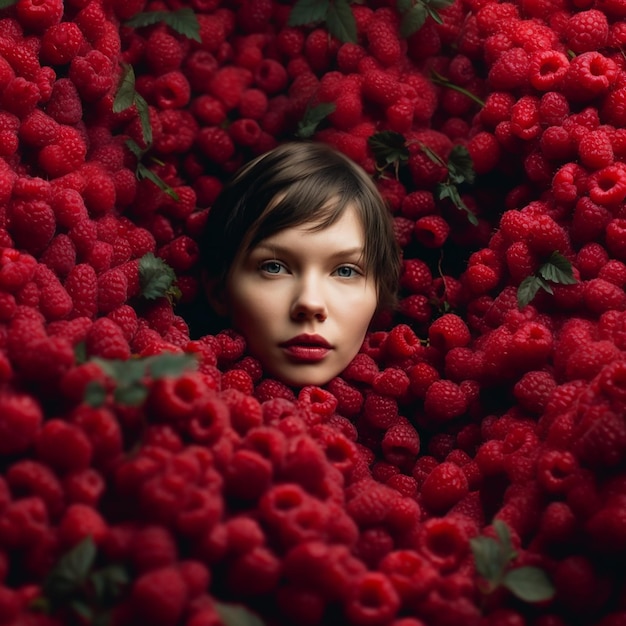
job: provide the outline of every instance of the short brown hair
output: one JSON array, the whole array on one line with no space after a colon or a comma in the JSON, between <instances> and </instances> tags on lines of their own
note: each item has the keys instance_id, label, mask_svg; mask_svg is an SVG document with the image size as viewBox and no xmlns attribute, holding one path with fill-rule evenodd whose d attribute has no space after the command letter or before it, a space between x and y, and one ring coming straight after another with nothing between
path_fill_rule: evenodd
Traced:
<instances>
[{"instance_id":1,"label":"short brown hair","mask_svg":"<svg viewBox=\"0 0 626 626\"><path fill-rule=\"evenodd\" d=\"M372 272L377 285L379 308L395 306L400 265L400 250L395 238L390 214L374 182L362 168L346 156L326 144L311 142L286 142L246 164L226 185L210 209L200 244L203 266L210 278L225 279L231 266L243 245L248 251L268 237L287 228L314 221L313 230L321 230L335 222L349 205L355 206L365 232L365 268Z\"/></svg>"}]
</instances>

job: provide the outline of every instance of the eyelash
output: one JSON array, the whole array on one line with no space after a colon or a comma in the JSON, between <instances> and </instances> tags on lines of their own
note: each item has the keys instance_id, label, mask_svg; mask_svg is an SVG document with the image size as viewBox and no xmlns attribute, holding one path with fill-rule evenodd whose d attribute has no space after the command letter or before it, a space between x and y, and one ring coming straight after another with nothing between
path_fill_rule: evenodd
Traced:
<instances>
[{"instance_id":1,"label":"eyelash","mask_svg":"<svg viewBox=\"0 0 626 626\"><path fill-rule=\"evenodd\" d=\"M271 275L277 275L281 273L280 271L276 272L271 272L268 270L268 266L273 265L283 269L287 270L287 268L282 262L275 260L265 261L259 264L259 270ZM340 270L348 268L352 273L350 276L340 276L340 278L352 278L356 276L362 276L363 274L358 268L350 265L341 265L332 273L335 274Z\"/></svg>"}]
</instances>

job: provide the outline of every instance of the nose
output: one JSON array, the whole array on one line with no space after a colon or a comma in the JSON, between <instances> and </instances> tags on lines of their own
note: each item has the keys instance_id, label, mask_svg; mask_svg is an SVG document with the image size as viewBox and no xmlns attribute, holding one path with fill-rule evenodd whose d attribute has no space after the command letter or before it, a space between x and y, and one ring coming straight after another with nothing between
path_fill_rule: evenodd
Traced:
<instances>
[{"instance_id":1,"label":"nose","mask_svg":"<svg viewBox=\"0 0 626 626\"><path fill-rule=\"evenodd\" d=\"M312 276L303 276L298 280L291 308L291 315L292 319L300 321L314 320L323 321L327 318L328 314L326 299L320 279Z\"/></svg>"}]
</instances>

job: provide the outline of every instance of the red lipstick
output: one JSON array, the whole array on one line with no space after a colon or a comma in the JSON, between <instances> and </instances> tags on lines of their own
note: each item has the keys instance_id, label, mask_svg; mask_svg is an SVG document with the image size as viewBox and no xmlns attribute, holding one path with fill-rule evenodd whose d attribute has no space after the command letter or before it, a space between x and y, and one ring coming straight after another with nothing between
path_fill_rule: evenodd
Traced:
<instances>
[{"instance_id":1,"label":"red lipstick","mask_svg":"<svg viewBox=\"0 0 626 626\"><path fill-rule=\"evenodd\" d=\"M319 335L315 335L301 334L281 344L280 344L290 358L297 362L308 363L314 363L323 360L324 358L332 348L331 344Z\"/></svg>"}]
</instances>

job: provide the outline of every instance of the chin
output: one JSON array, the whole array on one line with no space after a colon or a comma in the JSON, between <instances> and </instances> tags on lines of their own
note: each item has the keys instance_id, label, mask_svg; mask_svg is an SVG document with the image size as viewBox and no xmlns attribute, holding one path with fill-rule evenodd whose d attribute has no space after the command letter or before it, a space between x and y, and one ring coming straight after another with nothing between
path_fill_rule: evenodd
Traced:
<instances>
[{"instance_id":1,"label":"chin","mask_svg":"<svg viewBox=\"0 0 626 626\"><path fill-rule=\"evenodd\" d=\"M316 386L321 387L327 383L337 375L332 372L311 372L277 371L273 372L269 371L269 374L278 380L291 387L301 388L307 386Z\"/></svg>"}]
</instances>

